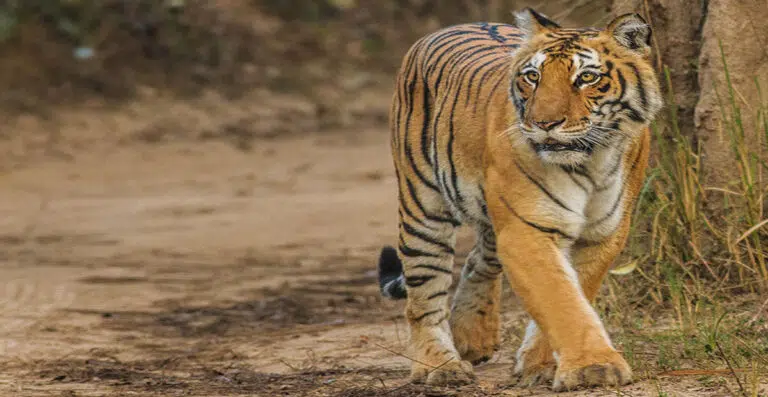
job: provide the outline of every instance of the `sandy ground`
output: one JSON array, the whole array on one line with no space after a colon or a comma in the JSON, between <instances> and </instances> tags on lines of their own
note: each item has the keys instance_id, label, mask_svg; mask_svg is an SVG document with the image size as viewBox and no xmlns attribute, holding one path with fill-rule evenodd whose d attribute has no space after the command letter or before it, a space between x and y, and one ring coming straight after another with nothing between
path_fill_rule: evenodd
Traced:
<instances>
[{"instance_id":1,"label":"sandy ground","mask_svg":"<svg viewBox=\"0 0 768 397\"><path fill-rule=\"evenodd\" d=\"M456 390L418 387L405 384L409 360L401 355L407 335L400 302L385 301L378 296L374 264L381 245L395 241L396 195L385 125L341 132L302 131L279 137L261 134L249 141L248 150L221 140L179 140L93 145L71 150L66 160L46 155L6 173L0 186L0 256L0 396L120 396L124 395L265 396L425 396L550 395L548 388L516 389L510 373L524 318L513 296L507 291L504 350L486 365L477 368L479 385ZM724 395L721 390L707 390L681 379L671 379L663 388L671 395ZM656 381L642 381L623 389L620 395L658 395ZM592 390L569 395L618 395L614 390Z\"/></svg>"}]
</instances>

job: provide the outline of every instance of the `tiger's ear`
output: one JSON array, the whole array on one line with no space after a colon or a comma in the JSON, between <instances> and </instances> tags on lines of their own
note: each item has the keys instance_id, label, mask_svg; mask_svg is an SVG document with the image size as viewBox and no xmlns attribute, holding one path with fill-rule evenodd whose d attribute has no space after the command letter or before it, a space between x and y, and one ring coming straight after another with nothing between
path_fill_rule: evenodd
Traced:
<instances>
[{"instance_id":1,"label":"tiger's ear","mask_svg":"<svg viewBox=\"0 0 768 397\"><path fill-rule=\"evenodd\" d=\"M608 26L606 30L619 44L633 51L641 53L643 55L649 55L651 50L651 28L643 18L638 14L625 14L615 18Z\"/></svg>"},{"instance_id":2,"label":"tiger's ear","mask_svg":"<svg viewBox=\"0 0 768 397\"><path fill-rule=\"evenodd\" d=\"M527 7L522 10L522 11L515 13L516 23L517 27L523 31L528 37L530 37L542 32L549 30L560 28L561 26L555 22L549 19L544 15L531 8Z\"/></svg>"}]
</instances>

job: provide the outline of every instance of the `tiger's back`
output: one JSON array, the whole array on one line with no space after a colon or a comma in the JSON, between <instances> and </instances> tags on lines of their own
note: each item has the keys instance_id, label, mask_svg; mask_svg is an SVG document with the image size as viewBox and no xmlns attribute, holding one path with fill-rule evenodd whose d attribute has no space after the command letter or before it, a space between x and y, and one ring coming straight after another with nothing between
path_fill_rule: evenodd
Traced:
<instances>
[{"instance_id":1,"label":"tiger's back","mask_svg":"<svg viewBox=\"0 0 768 397\"><path fill-rule=\"evenodd\" d=\"M414 44L404 58L398 77L391 115L393 155L403 187L422 185L439 192L450 206L450 216L457 221L488 222L487 209L482 199L482 156L486 142L485 136L477 132L484 130L489 110L504 111L508 109L494 109L490 106L494 100L507 95L507 87L504 83L509 74L509 61L511 54L522 44L523 32L511 25L485 22L452 26L426 36Z\"/></svg>"}]
</instances>

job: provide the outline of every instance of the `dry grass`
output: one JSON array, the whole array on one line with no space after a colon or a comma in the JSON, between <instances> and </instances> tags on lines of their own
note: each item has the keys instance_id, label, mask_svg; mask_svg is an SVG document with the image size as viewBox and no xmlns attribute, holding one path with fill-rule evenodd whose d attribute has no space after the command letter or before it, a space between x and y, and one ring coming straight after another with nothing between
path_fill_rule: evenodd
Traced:
<instances>
[{"instance_id":1,"label":"dry grass","mask_svg":"<svg viewBox=\"0 0 768 397\"><path fill-rule=\"evenodd\" d=\"M768 377L768 331L766 291L768 287L766 239L768 235L766 204L768 164L762 154L768 141L768 110L764 98L754 98L747 104L735 94L727 68L727 61L723 55L727 83L719 96L723 130L729 136L734 165L733 181L725 186L706 186L701 147L692 143L680 130L668 70L665 70L668 98L666 115L653 126L657 156L649 173L635 212L635 221L624 261L637 265L634 279L616 276L608 280L608 295L599 306L609 325L618 332L617 340L633 367L650 379L666 376L694 376L704 385L717 385L728 390L731 395L758 396L760 380ZM744 108L754 109L752 115L745 115ZM756 131L745 130L747 125L755 125ZM659 385L659 396L666 395Z\"/></svg>"}]
</instances>

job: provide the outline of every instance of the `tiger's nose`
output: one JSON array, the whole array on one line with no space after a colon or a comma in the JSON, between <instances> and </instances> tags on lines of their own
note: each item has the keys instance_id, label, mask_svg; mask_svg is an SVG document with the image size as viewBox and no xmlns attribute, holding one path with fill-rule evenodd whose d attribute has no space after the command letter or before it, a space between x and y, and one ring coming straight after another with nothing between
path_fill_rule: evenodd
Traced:
<instances>
[{"instance_id":1,"label":"tiger's nose","mask_svg":"<svg viewBox=\"0 0 768 397\"><path fill-rule=\"evenodd\" d=\"M549 131L558 126L564 123L567 119L563 118L559 120L549 121L533 121L534 124L545 131Z\"/></svg>"}]
</instances>

